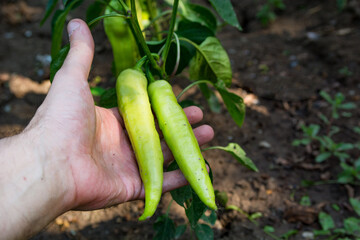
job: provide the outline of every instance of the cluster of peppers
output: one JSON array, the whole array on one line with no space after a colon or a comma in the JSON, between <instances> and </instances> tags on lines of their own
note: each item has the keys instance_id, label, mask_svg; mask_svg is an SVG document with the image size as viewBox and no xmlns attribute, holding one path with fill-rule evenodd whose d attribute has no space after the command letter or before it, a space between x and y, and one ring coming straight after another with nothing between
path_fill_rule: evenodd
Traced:
<instances>
[{"instance_id":1,"label":"cluster of peppers","mask_svg":"<svg viewBox=\"0 0 360 240\"><path fill-rule=\"evenodd\" d=\"M193 189L206 206L212 209L216 209L215 199L213 187L199 146L190 124L182 108L178 103L171 86L166 80L158 80L149 84L144 74L138 69L129 68L121 72L117 79L116 85L116 89L119 111L124 121L139 167L140 174L144 185L145 193L145 209L143 214L138 220L144 220L153 215L161 198L163 178L163 158L159 136L155 126L154 117L152 113L152 108L156 116L158 124L166 142L182 172Z\"/></svg>"},{"instance_id":2,"label":"cluster of peppers","mask_svg":"<svg viewBox=\"0 0 360 240\"><path fill-rule=\"evenodd\" d=\"M140 66L133 68L139 57L139 51L132 33L127 24L126 20L119 18L105 18L104 23L105 32L112 46L117 77L116 89L119 111L124 121L138 163L140 175L145 189L145 210L138 220L144 220L152 216L156 210L162 194L163 176L163 157L159 135L156 129L153 110L165 140L175 159L180 169L191 186L205 205L212 209L216 209L214 190L199 146L190 124L182 108L178 103L171 86L167 81L163 80L152 81L149 85L147 79ZM114 8L119 7L117 1L112 1L106 11L111 12Z\"/></svg>"}]
</instances>

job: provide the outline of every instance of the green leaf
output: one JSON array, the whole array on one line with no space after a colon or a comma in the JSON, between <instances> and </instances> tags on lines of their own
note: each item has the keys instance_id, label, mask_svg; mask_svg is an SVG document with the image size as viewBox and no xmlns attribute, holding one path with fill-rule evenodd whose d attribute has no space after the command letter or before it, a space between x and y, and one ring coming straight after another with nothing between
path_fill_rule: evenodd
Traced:
<instances>
[{"instance_id":1,"label":"green leaf","mask_svg":"<svg viewBox=\"0 0 360 240\"><path fill-rule=\"evenodd\" d=\"M199 220L207 208L207 207L200 199L194 191L192 189L192 199L191 203L189 207L185 209L185 212L188 219L192 228L194 229L197 225L198 220Z\"/></svg>"},{"instance_id":2,"label":"green leaf","mask_svg":"<svg viewBox=\"0 0 360 240\"><path fill-rule=\"evenodd\" d=\"M46 7L44 16L40 23L40 25L41 27L48 18L50 16L54 9L57 4L58 0L48 0L47 6Z\"/></svg>"},{"instance_id":3,"label":"green leaf","mask_svg":"<svg viewBox=\"0 0 360 240\"><path fill-rule=\"evenodd\" d=\"M101 87L91 87L90 89L93 96L100 96L106 92L106 89L105 89Z\"/></svg>"},{"instance_id":4,"label":"green leaf","mask_svg":"<svg viewBox=\"0 0 360 240\"><path fill-rule=\"evenodd\" d=\"M349 102L347 103L346 103L339 105L339 109L343 109L348 110L355 109L357 107L355 103Z\"/></svg>"},{"instance_id":5,"label":"green leaf","mask_svg":"<svg viewBox=\"0 0 360 240\"><path fill-rule=\"evenodd\" d=\"M336 204L333 204L331 205L334 210L336 211L340 211L340 207Z\"/></svg>"},{"instance_id":6,"label":"green leaf","mask_svg":"<svg viewBox=\"0 0 360 240\"><path fill-rule=\"evenodd\" d=\"M101 95L99 103L99 106L106 108L110 108L117 107L117 97L115 88L111 88L107 90Z\"/></svg>"},{"instance_id":7,"label":"green leaf","mask_svg":"<svg viewBox=\"0 0 360 240\"><path fill-rule=\"evenodd\" d=\"M234 143L229 143L226 147L218 146L213 146L205 149L203 150L218 149L223 150L229 153L239 162L251 170L258 172L258 170L257 168L251 159L247 157L245 152L238 144Z\"/></svg>"},{"instance_id":8,"label":"green leaf","mask_svg":"<svg viewBox=\"0 0 360 240\"><path fill-rule=\"evenodd\" d=\"M197 4L191 4L187 3L189 4L182 4L181 7L181 12L184 18L192 22L200 24L202 26L204 26L211 31L213 35L216 33L217 24L217 20L215 16L209 9Z\"/></svg>"},{"instance_id":9,"label":"green leaf","mask_svg":"<svg viewBox=\"0 0 360 240\"><path fill-rule=\"evenodd\" d=\"M322 90L323 91L319 91L321 92L319 93L321 97L323 97L328 103L333 104L334 102L334 101L328 93Z\"/></svg>"},{"instance_id":10,"label":"green leaf","mask_svg":"<svg viewBox=\"0 0 360 240\"><path fill-rule=\"evenodd\" d=\"M185 208L185 207L184 203L190 199L192 198L192 190L190 185L187 185L180 188L170 191L170 193L173 199L181 206ZM179 169L179 167L175 160L168 166L167 171L168 172L173 171Z\"/></svg>"},{"instance_id":11,"label":"green leaf","mask_svg":"<svg viewBox=\"0 0 360 240\"><path fill-rule=\"evenodd\" d=\"M232 79L232 72L229 58L225 50L222 46L218 39L214 37L207 37L205 41L200 44L202 45L195 45L197 52L194 58L190 62L190 67L189 72L191 80L209 80L217 84L219 78L226 84L226 86L230 86Z\"/></svg>"},{"instance_id":12,"label":"green leaf","mask_svg":"<svg viewBox=\"0 0 360 240\"><path fill-rule=\"evenodd\" d=\"M326 124L329 124L330 123L329 119L324 115L325 114L319 113L319 115L318 115L321 120Z\"/></svg>"},{"instance_id":13,"label":"green leaf","mask_svg":"<svg viewBox=\"0 0 360 240\"><path fill-rule=\"evenodd\" d=\"M51 52L51 56L54 57L57 55L61 48L63 31L66 19L67 16L71 9L77 4L83 1L84 0L74 0L65 7L65 9L61 10L57 10L54 15L52 22L52 39Z\"/></svg>"},{"instance_id":14,"label":"green leaf","mask_svg":"<svg viewBox=\"0 0 360 240\"><path fill-rule=\"evenodd\" d=\"M215 35L208 27L204 26L199 23L186 20L183 20L179 22L178 27L176 32L179 36L184 37L192 41L197 44L201 44L207 37L214 37Z\"/></svg>"},{"instance_id":15,"label":"green leaf","mask_svg":"<svg viewBox=\"0 0 360 240\"><path fill-rule=\"evenodd\" d=\"M310 180L301 180L301 186L304 187L309 187L315 185L315 182Z\"/></svg>"},{"instance_id":16,"label":"green leaf","mask_svg":"<svg viewBox=\"0 0 360 240\"><path fill-rule=\"evenodd\" d=\"M271 226L267 225L263 228L264 232L269 233L274 233L275 231L275 229Z\"/></svg>"},{"instance_id":17,"label":"green leaf","mask_svg":"<svg viewBox=\"0 0 360 240\"><path fill-rule=\"evenodd\" d=\"M360 127L354 127L353 130L355 133L360 134Z\"/></svg>"},{"instance_id":18,"label":"green leaf","mask_svg":"<svg viewBox=\"0 0 360 240\"><path fill-rule=\"evenodd\" d=\"M214 8L225 22L236 28L240 31L242 30L242 29L238 21L237 17L230 0L209 0L212 5Z\"/></svg>"},{"instance_id":19,"label":"green leaf","mask_svg":"<svg viewBox=\"0 0 360 240\"><path fill-rule=\"evenodd\" d=\"M214 225L217 219L217 215L215 211L213 210L211 210L211 212L209 216L206 215L206 211L202 216L201 219L210 224L210 225Z\"/></svg>"},{"instance_id":20,"label":"green leaf","mask_svg":"<svg viewBox=\"0 0 360 240\"><path fill-rule=\"evenodd\" d=\"M156 222L154 224L154 228L156 232L156 233L153 239L156 240L169 240L174 239L176 230L174 222L168 217L169 216L165 214L157 218Z\"/></svg>"},{"instance_id":21,"label":"green leaf","mask_svg":"<svg viewBox=\"0 0 360 240\"><path fill-rule=\"evenodd\" d=\"M86 22L88 23L92 20L104 14L107 3L111 0L106 0L102 1L96 1L89 5L86 11ZM89 27L93 28L99 22L93 24Z\"/></svg>"},{"instance_id":22,"label":"green leaf","mask_svg":"<svg viewBox=\"0 0 360 240\"><path fill-rule=\"evenodd\" d=\"M360 200L354 198L350 198L350 203L352 207L357 214L359 217L360 215Z\"/></svg>"},{"instance_id":23,"label":"green leaf","mask_svg":"<svg viewBox=\"0 0 360 240\"><path fill-rule=\"evenodd\" d=\"M62 66L70 49L70 44L68 44L64 46L54 58L53 57L50 66L50 81L52 82L57 72Z\"/></svg>"},{"instance_id":24,"label":"green leaf","mask_svg":"<svg viewBox=\"0 0 360 240\"><path fill-rule=\"evenodd\" d=\"M345 151L354 149L354 145L350 143L339 143L337 146L336 150L339 151Z\"/></svg>"},{"instance_id":25,"label":"green leaf","mask_svg":"<svg viewBox=\"0 0 360 240\"><path fill-rule=\"evenodd\" d=\"M219 101L215 94L206 84L202 83L203 84L199 84L199 87L202 93L206 99L210 108L211 111L216 113L220 113L221 111L221 106Z\"/></svg>"},{"instance_id":26,"label":"green leaf","mask_svg":"<svg viewBox=\"0 0 360 240\"><path fill-rule=\"evenodd\" d=\"M334 222L331 216L328 214L324 212L320 212L318 218L319 218L319 222L322 228L322 230L324 230L326 231L334 228L335 226Z\"/></svg>"},{"instance_id":27,"label":"green leaf","mask_svg":"<svg viewBox=\"0 0 360 240\"><path fill-rule=\"evenodd\" d=\"M319 163L324 161L330 157L331 157L332 153L330 152L324 152L316 156L315 161Z\"/></svg>"},{"instance_id":28,"label":"green leaf","mask_svg":"<svg viewBox=\"0 0 360 240\"><path fill-rule=\"evenodd\" d=\"M224 102L226 107L232 118L239 127L241 127L244 121L245 115L246 107L241 97L235 94L228 91L222 83L220 80L217 85L216 83L216 88L220 94Z\"/></svg>"},{"instance_id":29,"label":"green leaf","mask_svg":"<svg viewBox=\"0 0 360 240\"><path fill-rule=\"evenodd\" d=\"M286 232L287 233L282 234L280 238L283 239L287 240L290 237L297 234L298 232L298 230L292 229Z\"/></svg>"},{"instance_id":30,"label":"green leaf","mask_svg":"<svg viewBox=\"0 0 360 240\"><path fill-rule=\"evenodd\" d=\"M338 10L339 11L341 12L342 11L346 8L347 4L347 0L336 0L336 2Z\"/></svg>"},{"instance_id":31,"label":"green leaf","mask_svg":"<svg viewBox=\"0 0 360 240\"><path fill-rule=\"evenodd\" d=\"M344 227L347 233L358 235L360 234L360 219L354 217L350 217L344 220Z\"/></svg>"},{"instance_id":32,"label":"green leaf","mask_svg":"<svg viewBox=\"0 0 360 240\"><path fill-rule=\"evenodd\" d=\"M292 142L292 144L293 146L306 145L310 144L312 141L312 140L308 138L303 138L305 139L297 139Z\"/></svg>"},{"instance_id":33,"label":"green leaf","mask_svg":"<svg viewBox=\"0 0 360 240\"><path fill-rule=\"evenodd\" d=\"M183 224L178 226L177 225L174 238L177 239L179 238L185 233L187 226L186 224Z\"/></svg>"},{"instance_id":34,"label":"green leaf","mask_svg":"<svg viewBox=\"0 0 360 240\"><path fill-rule=\"evenodd\" d=\"M205 224L197 224L195 228L195 233L197 237L198 240L212 240L214 239L214 235L213 231L209 225Z\"/></svg>"},{"instance_id":35,"label":"green leaf","mask_svg":"<svg viewBox=\"0 0 360 240\"><path fill-rule=\"evenodd\" d=\"M308 136L313 138L314 137L318 135L316 134L318 134L320 130L320 126L316 124L310 124L309 127L307 127L304 125L301 126L302 129L304 133Z\"/></svg>"},{"instance_id":36,"label":"green leaf","mask_svg":"<svg viewBox=\"0 0 360 240\"><path fill-rule=\"evenodd\" d=\"M317 236L330 235L331 233L331 231L329 230L314 230L313 232L315 236Z\"/></svg>"},{"instance_id":37,"label":"green leaf","mask_svg":"<svg viewBox=\"0 0 360 240\"><path fill-rule=\"evenodd\" d=\"M218 202L221 206L225 207L227 206L228 198L227 193L225 191L221 191L221 192L217 190L215 190L215 194L216 202Z\"/></svg>"},{"instance_id":38,"label":"green leaf","mask_svg":"<svg viewBox=\"0 0 360 240\"><path fill-rule=\"evenodd\" d=\"M300 201L300 205L305 206L311 206L311 201L309 197L310 196L303 196Z\"/></svg>"}]
</instances>

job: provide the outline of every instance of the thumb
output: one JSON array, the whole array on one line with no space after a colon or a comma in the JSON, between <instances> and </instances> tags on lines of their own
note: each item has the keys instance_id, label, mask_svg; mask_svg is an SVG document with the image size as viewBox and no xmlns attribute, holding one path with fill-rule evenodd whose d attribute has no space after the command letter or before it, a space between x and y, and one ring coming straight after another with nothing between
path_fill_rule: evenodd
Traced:
<instances>
[{"instance_id":1,"label":"thumb","mask_svg":"<svg viewBox=\"0 0 360 240\"><path fill-rule=\"evenodd\" d=\"M86 23L79 19L75 19L70 21L67 27L70 43L70 49L66 58L61 68L56 75L53 82L52 87L57 87L57 85L66 86L70 86L74 87L74 84L83 84L87 81L93 58L94 52L94 42L90 31Z\"/></svg>"}]
</instances>

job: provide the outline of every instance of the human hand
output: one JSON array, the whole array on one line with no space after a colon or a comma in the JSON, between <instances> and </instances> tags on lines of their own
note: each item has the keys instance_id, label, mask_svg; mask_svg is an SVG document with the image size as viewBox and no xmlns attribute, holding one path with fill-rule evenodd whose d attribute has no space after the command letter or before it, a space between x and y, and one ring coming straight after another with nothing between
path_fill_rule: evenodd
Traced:
<instances>
[{"instance_id":1,"label":"human hand","mask_svg":"<svg viewBox=\"0 0 360 240\"><path fill-rule=\"evenodd\" d=\"M9 138L0 140L0 166L0 203L0 231L5 239L23 239L39 231L53 219L66 211L73 209L89 210L101 208L137 199L144 199L144 190L138 170L137 163L122 121L117 109L106 109L95 106L87 80L94 53L94 43L90 32L86 24L80 20L73 20L68 26L71 47L67 57L62 67L57 73L46 98L25 130L19 135ZM180 171L164 173L163 190L168 191L188 184ZM214 134L211 127L204 125L193 130L200 145L210 141ZM190 123L198 123L202 118L202 111L196 107L190 107L184 110ZM172 158L171 153L164 142L162 142L165 164L170 162Z\"/></svg>"},{"instance_id":2,"label":"human hand","mask_svg":"<svg viewBox=\"0 0 360 240\"><path fill-rule=\"evenodd\" d=\"M85 23L80 20L74 20L69 24L70 40L71 48L63 66L56 75L48 96L41 108L43 119L47 119L46 126L49 131L46 135L46 142L52 146L48 148L55 152L61 152L66 155L63 168L72 173L69 184L74 188L69 191L70 208L91 210L104 207L132 200L144 198L144 191L133 151L124 129L124 125L117 109L106 109L99 107L95 107L87 80L93 56L94 44L89 30ZM187 183L180 171L164 173L164 183L163 190L168 191L182 186ZM194 130L200 145L212 140L213 130L208 126L204 125ZM191 123L198 123L202 118L202 112L197 106L184 109ZM171 161L172 155L163 141L164 163Z\"/></svg>"}]
</instances>

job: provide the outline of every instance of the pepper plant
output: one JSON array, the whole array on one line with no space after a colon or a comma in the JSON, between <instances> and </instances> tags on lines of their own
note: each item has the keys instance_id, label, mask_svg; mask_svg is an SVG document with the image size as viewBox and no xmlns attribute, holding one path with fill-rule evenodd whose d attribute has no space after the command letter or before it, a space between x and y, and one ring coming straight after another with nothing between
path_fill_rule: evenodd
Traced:
<instances>
[{"instance_id":1,"label":"pepper plant","mask_svg":"<svg viewBox=\"0 0 360 240\"><path fill-rule=\"evenodd\" d=\"M215 91L219 93L229 114L237 125L241 128L245 115L245 106L242 98L228 90L232 81L232 72L229 58L224 48L216 37L216 33L223 25L228 24L234 27L234 31L240 31L241 27L238 21L230 0L208 0L207 6L195 4L188 0L167 0L163 1L149 0L97 0L91 2L87 9L85 18L90 28L94 28L98 23L103 22L104 29L113 50L113 72L119 83L123 78L121 74L136 64L140 73L148 79L152 89L149 95L158 118L166 117L166 113L154 105L168 104L162 99L170 99L175 106L183 93L192 87L197 85L208 103L212 111L219 112L221 105ZM209 208L216 209L212 204L207 203L201 192L206 190L204 186L199 188L188 179L191 186L186 186L171 192L174 201L184 208L191 229L199 239L211 239L213 235L210 225L216 220L216 213L213 209L210 215L203 215ZM62 36L68 13L82 4L83 0L48 0L42 24L52 15L52 37L50 77L51 81L62 65L69 50L69 45L63 45ZM157 232L154 238L167 239L178 237L186 231L186 224L176 227L167 212L156 220L154 227ZM98 105L105 108L119 107L120 112L125 111L121 105L125 102L116 95L121 91L114 86L107 89L99 87L91 88L93 95L99 97ZM256 166L237 143L229 143L228 146L213 146L203 150L218 149L226 151L242 164L252 170L257 171ZM160 92L162 87L168 89L176 80L176 76L185 71L189 72L189 85L176 97L167 98L169 93L160 96L155 92ZM177 144L185 144L171 138L174 129L169 130L166 123L159 124L163 131L169 131L169 135L164 132L165 139L169 145L175 144L177 148L182 147ZM168 167L167 171L175 170L180 167L186 178L190 170L184 170L184 164L176 159L178 155L173 153L176 160ZM178 104L184 106L190 101L185 101ZM130 79L126 78L129 84L134 84ZM209 175L212 181L211 167ZM213 195L212 185L210 190L206 187ZM198 223L201 218L205 223ZM157 81L162 78L163 84ZM159 100L161 104L153 103Z\"/></svg>"}]
</instances>

